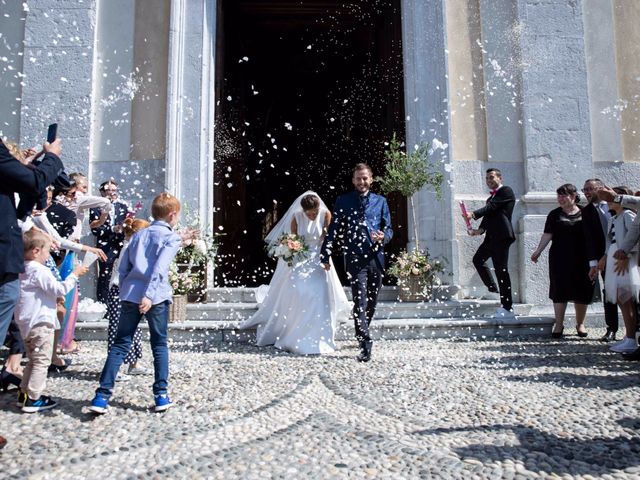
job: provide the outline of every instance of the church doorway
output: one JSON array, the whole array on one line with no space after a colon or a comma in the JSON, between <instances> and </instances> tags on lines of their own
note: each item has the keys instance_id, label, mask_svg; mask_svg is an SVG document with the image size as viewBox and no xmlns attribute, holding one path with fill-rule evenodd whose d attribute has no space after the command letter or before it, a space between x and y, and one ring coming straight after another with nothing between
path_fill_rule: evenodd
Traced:
<instances>
[{"instance_id":1,"label":"church doorway","mask_svg":"<svg viewBox=\"0 0 640 480\"><path fill-rule=\"evenodd\" d=\"M359 162L370 163L376 175L383 172L385 144L394 133L400 138L405 138L400 0L218 0L216 71L215 207L214 224L220 238L219 260L216 266L216 281L219 286L255 286L269 281L276 263L265 254L263 238L298 195L309 189L317 192L331 209L338 194L352 189L351 174L353 166ZM390 206L396 235L389 251L396 251L406 245L406 199L390 195ZM339 257L333 260L339 268Z\"/></svg>"}]
</instances>

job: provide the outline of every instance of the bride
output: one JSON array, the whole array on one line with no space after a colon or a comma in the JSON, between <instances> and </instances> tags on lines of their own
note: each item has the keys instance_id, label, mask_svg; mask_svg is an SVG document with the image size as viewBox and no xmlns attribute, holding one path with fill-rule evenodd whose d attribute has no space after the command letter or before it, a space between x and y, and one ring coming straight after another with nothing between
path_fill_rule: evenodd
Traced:
<instances>
[{"instance_id":1,"label":"bride","mask_svg":"<svg viewBox=\"0 0 640 480\"><path fill-rule=\"evenodd\" d=\"M291 233L301 235L309 248L309 256L304 260L290 267L283 259L279 260L265 297L265 287L260 287L255 294L260 305L258 311L241 325L242 330L257 326L257 346L273 345L277 348L300 354L320 354L332 352L336 348L334 340L336 328L339 320L348 318L350 306L335 270L324 271L319 260L319 253L323 239L331 220L331 213L317 194L309 190L297 198L286 213L264 240L272 246L283 233Z\"/></svg>"}]
</instances>

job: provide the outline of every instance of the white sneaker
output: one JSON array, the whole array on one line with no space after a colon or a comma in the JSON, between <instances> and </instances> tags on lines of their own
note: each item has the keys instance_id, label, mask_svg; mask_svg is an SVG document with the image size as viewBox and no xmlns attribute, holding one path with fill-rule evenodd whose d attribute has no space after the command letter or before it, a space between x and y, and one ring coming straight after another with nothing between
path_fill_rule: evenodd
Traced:
<instances>
[{"instance_id":1,"label":"white sneaker","mask_svg":"<svg viewBox=\"0 0 640 480\"><path fill-rule=\"evenodd\" d=\"M117 382L126 382L130 380L130 379L129 375L128 375L123 372L118 372L118 373L115 380Z\"/></svg>"},{"instance_id":2,"label":"white sneaker","mask_svg":"<svg viewBox=\"0 0 640 480\"><path fill-rule=\"evenodd\" d=\"M489 318L515 319L515 315L513 311L509 311L501 307L496 310L496 312Z\"/></svg>"},{"instance_id":3,"label":"white sneaker","mask_svg":"<svg viewBox=\"0 0 640 480\"><path fill-rule=\"evenodd\" d=\"M634 338L624 337L623 341L610 347L610 351L618 353L631 353L635 351L638 347L638 345Z\"/></svg>"}]
</instances>

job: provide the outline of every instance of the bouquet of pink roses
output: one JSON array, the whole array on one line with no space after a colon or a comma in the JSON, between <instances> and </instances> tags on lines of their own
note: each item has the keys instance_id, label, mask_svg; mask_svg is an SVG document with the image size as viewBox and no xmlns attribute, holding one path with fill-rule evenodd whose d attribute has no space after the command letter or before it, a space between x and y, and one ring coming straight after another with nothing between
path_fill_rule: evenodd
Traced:
<instances>
[{"instance_id":1,"label":"bouquet of pink roses","mask_svg":"<svg viewBox=\"0 0 640 480\"><path fill-rule=\"evenodd\" d=\"M305 243L303 238L298 235L290 233L285 233L278 238L276 242L268 246L268 254L275 258L282 258L290 266L303 260L308 257L309 249Z\"/></svg>"}]
</instances>

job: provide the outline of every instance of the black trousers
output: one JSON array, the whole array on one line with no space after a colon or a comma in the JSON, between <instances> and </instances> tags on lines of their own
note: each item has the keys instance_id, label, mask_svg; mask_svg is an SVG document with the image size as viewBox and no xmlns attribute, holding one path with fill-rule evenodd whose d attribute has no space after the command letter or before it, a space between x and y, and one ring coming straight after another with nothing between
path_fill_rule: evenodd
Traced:
<instances>
[{"instance_id":1,"label":"black trousers","mask_svg":"<svg viewBox=\"0 0 640 480\"><path fill-rule=\"evenodd\" d=\"M508 270L509 249L513 242L510 240L504 240L498 241L485 238L473 258L473 263L478 272L481 279L490 292L499 292L502 307L507 310L511 310L512 306L512 299L511 282ZM498 286L486 264L489 258L492 260L497 278Z\"/></svg>"},{"instance_id":2,"label":"black trousers","mask_svg":"<svg viewBox=\"0 0 640 480\"><path fill-rule=\"evenodd\" d=\"M604 314L605 318L605 322L607 326L607 331L617 332L619 324L618 321L618 307L616 303L610 303L606 301L606 295L604 287L602 291L603 296ZM605 282L605 273L603 270L601 273L603 282L603 286Z\"/></svg>"},{"instance_id":3,"label":"black trousers","mask_svg":"<svg viewBox=\"0 0 640 480\"><path fill-rule=\"evenodd\" d=\"M375 312L378 294L382 283L382 272L376 260L371 258L370 262L358 271L351 274L350 280L354 305L352 313L354 320L356 337L360 343L371 343L369 327Z\"/></svg>"}]
</instances>

